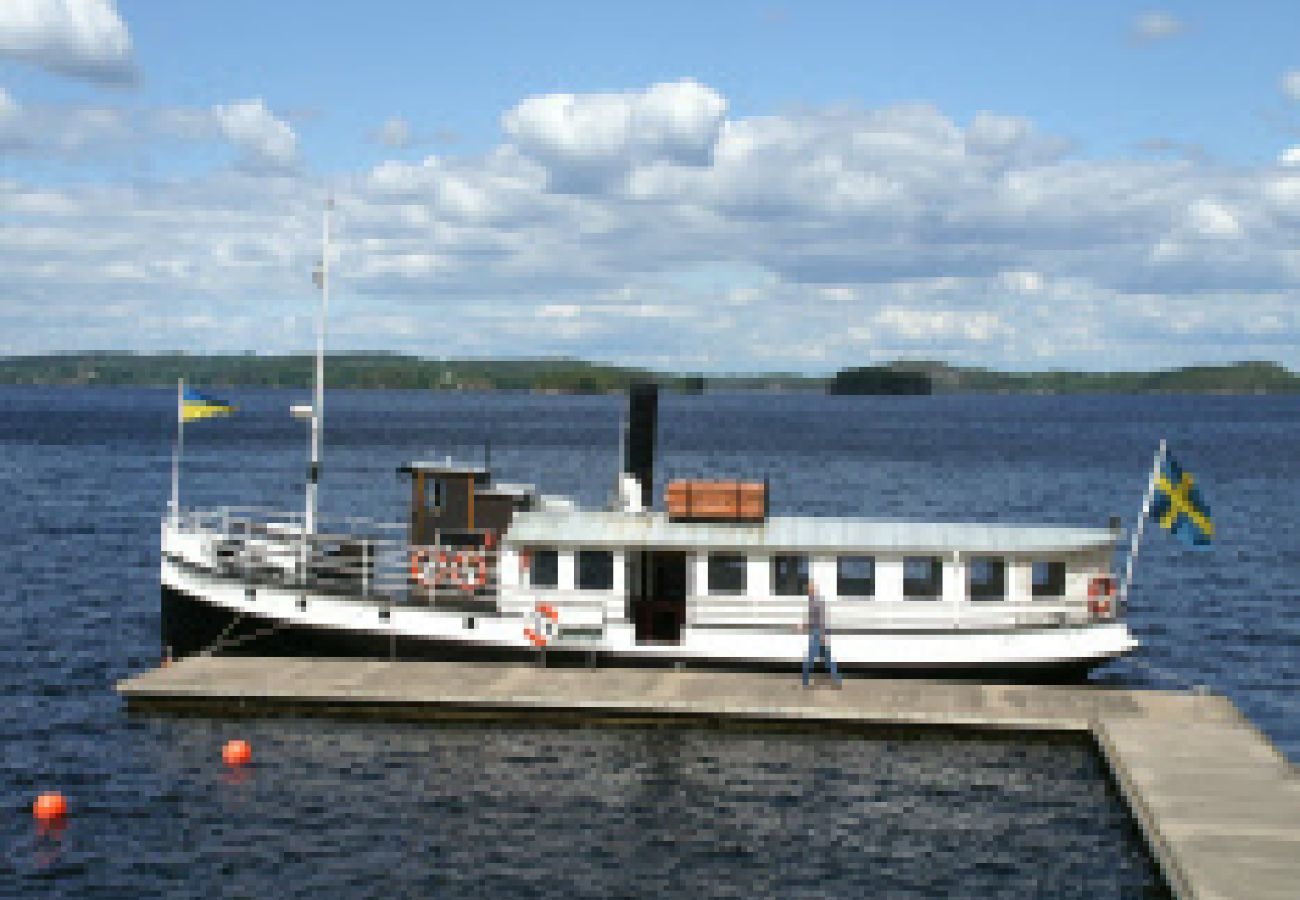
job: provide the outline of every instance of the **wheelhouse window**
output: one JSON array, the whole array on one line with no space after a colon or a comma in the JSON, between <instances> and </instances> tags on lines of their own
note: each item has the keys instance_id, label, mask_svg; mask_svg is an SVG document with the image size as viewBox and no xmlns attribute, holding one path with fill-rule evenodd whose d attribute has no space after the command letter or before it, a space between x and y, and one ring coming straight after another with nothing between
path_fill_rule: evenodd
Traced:
<instances>
[{"instance_id":1,"label":"wheelhouse window","mask_svg":"<svg viewBox=\"0 0 1300 900\"><path fill-rule=\"evenodd\" d=\"M553 549L535 549L530 552L529 580L530 586L542 588L558 588L558 552Z\"/></svg>"},{"instance_id":2,"label":"wheelhouse window","mask_svg":"<svg viewBox=\"0 0 1300 900\"><path fill-rule=\"evenodd\" d=\"M611 590L613 586L613 552L605 550L579 550L577 556L577 588L583 590Z\"/></svg>"},{"instance_id":3,"label":"wheelhouse window","mask_svg":"<svg viewBox=\"0 0 1300 900\"><path fill-rule=\"evenodd\" d=\"M842 556L837 558L837 595L846 598L872 598L875 594L875 559L871 556Z\"/></svg>"},{"instance_id":4,"label":"wheelhouse window","mask_svg":"<svg viewBox=\"0 0 1300 900\"><path fill-rule=\"evenodd\" d=\"M980 601L989 601L1004 600L1006 596L1006 573L1005 560L997 557L970 557L967 567L968 595L971 600Z\"/></svg>"},{"instance_id":5,"label":"wheelhouse window","mask_svg":"<svg viewBox=\"0 0 1300 900\"><path fill-rule=\"evenodd\" d=\"M435 512L441 512L443 505L443 488L441 479L432 479L430 487L430 501L428 505L430 509Z\"/></svg>"},{"instance_id":6,"label":"wheelhouse window","mask_svg":"<svg viewBox=\"0 0 1300 900\"><path fill-rule=\"evenodd\" d=\"M1056 598L1063 597L1065 593L1066 567L1064 561L1035 561L1032 565L1032 596L1036 598Z\"/></svg>"},{"instance_id":7,"label":"wheelhouse window","mask_svg":"<svg viewBox=\"0 0 1300 900\"><path fill-rule=\"evenodd\" d=\"M772 580L773 590L776 595L791 596L805 595L808 591L809 573L809 564L808 557L804 555L774 555L772 559Z\"/></svg>"},{"instance_id":8,"label":"wheelhouse window","mask_svg":"<svg viewBox=\"0 0 1300 900\"><path fill-rule=\"evenodd\" d=\"M938 600L942 592L942 559L936 556L909 556L904 558L904 598L908 600Z\"/></svg>"},{"instance_id":9,"label":"wheelhouse window","mask_svg":"<svg viewBox=\"0 0 1300 900\"><path fill-rule=\"evenodd\" d=\"M746 588L746 558L740 554L711 553L708 557L708 593L722 595L739 595L744 593Z\"/></svg>"}]
</instances>

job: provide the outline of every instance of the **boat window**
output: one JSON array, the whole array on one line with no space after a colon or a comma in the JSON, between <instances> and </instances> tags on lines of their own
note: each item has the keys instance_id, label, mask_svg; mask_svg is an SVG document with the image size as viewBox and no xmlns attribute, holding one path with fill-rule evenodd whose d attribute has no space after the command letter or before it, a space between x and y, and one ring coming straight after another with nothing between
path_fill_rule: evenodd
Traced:
<instances>
[{"instance_id":1,"label":"boat window","mask_svg":"<svg viewBox=\"0 0 1300 900\"><path fill-rule=\"evenodd\" d=\"M1062 597L1065 593L1066 567L1064 561L1035 561L1032 565L1032 597Z\"/></svg>"},{"instance_id":2,"label":"boat window","mask_svg":"<svg viewBox=\"0 0 1300 900\"><path fill-rule=\"evenodd\" d=\"M867 598L875 595L875 558L870 556L839 556L837 562L837 595L841 597Z\"/></svg>"},{"instance_id":3,"label":"boat window","mask_svg":"<svg viewBox=\"0 0 1300 900\"><path fill-rule=\"evenodd\" d=\"M743 594L746 589L746 558L740 554L711 553L708 557L708 594Z\"/></svg>"},{"instance_id":4,"label":"boat window","mask_svg":"<svg viewBox=\"0 0 1300 900\"><path fill-rule=\"evenodd\" d=\"M531 558L529 570L529 582L531 586L545 588L556 588L558 584L558 552L553 549L534 549L531 553Z\"/></svg>"},{"instance_id":5,"label":"boat window","mask_svg":"<svg viewBox=\"0 0 1300 900\"><path fill-rule=\"evenodd\" d=\"M778 595L791 596L805 595L808 591L809 571L808 557L804 555L774 555L772 559L772 581L774 593Z\"/></svg>"},{"instance_id":6,"label":"boat window","mask_svg":"<svg viewBox=\"0 0 1300 900\"><path fill-rule=\"evenodd\" d=\"M417 499L422 501L425 509L430 512L437 513L441 510L443 493L440 479L432 477L423 477L417 484L417 489L422 491L422 496Z\"/></svg>"},{"instance_id":7,"label":"boat window","mask_svg":"<svg viewBox=\"0 0 1300 900\"><path fill-rule=\"evenodd\" d=\"M579 550L577 559L578 577L578 588L584 590L609 590L613 588L613 552L605 550Z\"/></svg>"},{"instance_id":8,"label":"boat window","mask_svg":"<svg viewBox=\"0 0 1300 900\"><path fill-rule=\"evenodd\" d=\"M904 558L904 598L910 600L938 600L942 592L942 559L937 556L909 556Z\"/></svg>"},{"instance_id":9,"label":"boat window","mask_svg":"<svg viewBox=\"0 0 1300 900\"><path fill-rule=\"evenodd\" d=\"M969 596L971 600L1005 600L1006 592L1005 560L997 557L970 557L967 567Z\"/></svg>"}]
</instances>

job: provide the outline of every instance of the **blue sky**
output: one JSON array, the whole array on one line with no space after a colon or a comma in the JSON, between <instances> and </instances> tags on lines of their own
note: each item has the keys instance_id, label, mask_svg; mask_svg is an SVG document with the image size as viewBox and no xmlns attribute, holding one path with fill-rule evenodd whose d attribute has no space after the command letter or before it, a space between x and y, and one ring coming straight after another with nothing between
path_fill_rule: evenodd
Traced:
<instances>
[{"instance_id":1,"label":"blue sky","mask_svg":"<svg viewBox=\"0 0 1300 900\"><path fill-rule=\"evenodd\" d=\"M1009 368L1135 368L1264 357L1300 368L1299 249L1300 100L1300 12L1288 4L748 3L158 3L141 0L15 0L0 7L0 275L0 354L95 349L293 352L310 346L310 271L324 190L338 194L337 297L330 343L335 350L389 349L429 356L565 355L683 369L819 371L898 358L932 358Z\"/></svg>"}]
</instances>

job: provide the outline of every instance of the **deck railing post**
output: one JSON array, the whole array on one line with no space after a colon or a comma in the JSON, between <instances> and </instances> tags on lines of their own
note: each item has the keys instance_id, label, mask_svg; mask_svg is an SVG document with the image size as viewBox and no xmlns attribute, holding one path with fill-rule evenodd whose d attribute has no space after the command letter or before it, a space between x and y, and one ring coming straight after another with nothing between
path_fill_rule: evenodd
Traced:
<instances>
[{"instance_id":1,"label":"deck railing post","mask_svg":"<svg viewBox=\"0 0 1300 900\"><path fill-rule=\"evenodd\" d=\"M952 620L952 626L954 630L959 630L961 626L961 620L962 606L967 594L961 593L953 595L957 598L954 602ZM960 551L953 551L952 557L954 578L961 577Z\"/></svg>"},{"instance_id":2,"label":"deck railing post","mask_svg":"<svg viewBox=\"0 0 1300 900\"><path fill-rule=\"evenodd\" d=\"M369 540L363 538L362 543L362 558L361 562L362 572L362 591L363 597L368 597L370 593L370 568L369 564L370 554Z\"/></svg>"}]
</instances>

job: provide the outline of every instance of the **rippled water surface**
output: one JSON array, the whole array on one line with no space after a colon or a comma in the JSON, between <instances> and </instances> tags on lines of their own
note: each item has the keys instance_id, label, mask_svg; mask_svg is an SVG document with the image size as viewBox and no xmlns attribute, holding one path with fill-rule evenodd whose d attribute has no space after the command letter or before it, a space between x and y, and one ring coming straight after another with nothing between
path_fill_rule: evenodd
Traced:
<instances>
[{"instance_id":1,"label":"rippled water surface","mask_svg":"<svg viewBox=\"0 0 1300 900\"><path fill-rule=\"evenodd\" d=\"M1152 864L1092 753L1084 743L626 729L402 725L301 720L230 721L128 717L110 689L115 679L155 664L158 652L157 531L168 488L174 393L163 390L0 388L0 482L8 515L0 523L4 549L0 786L4 799L0 895L89 897L642 896L1123 897L1162 896ZM1118 685L1170 687L1200 682L1227 694L1294 760L1300 747L1295 688L1300 677L1300 548L1295 539L1300 493L1300 407L1292 397L1087 398L1015 397L854 398L786 395L664 396L661 405L661 474L769 476L775 512L1095 524L1136 514L1154 446L1161 436L1204 484L1222 539L1211 553L1189 553L1160 533L1150 534L1140 562L1130 618L1145 650L1094 677ZM405 493L395 467L413 457L478 457L489 438L496 475L600 504L613 484L621 399L612 397L336 392L329 397L324 511L401 520ZM306 433L286 413L306 392L229 391L239 415L188 428L183 503L301 505ZM35 793L53 786L68 794L73 812L63 830L38 832L28 814ZM220 744L233 735L251 740L257 763L237 779L220 767Z\"/></svg>"}]
</instances>

